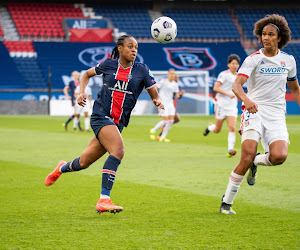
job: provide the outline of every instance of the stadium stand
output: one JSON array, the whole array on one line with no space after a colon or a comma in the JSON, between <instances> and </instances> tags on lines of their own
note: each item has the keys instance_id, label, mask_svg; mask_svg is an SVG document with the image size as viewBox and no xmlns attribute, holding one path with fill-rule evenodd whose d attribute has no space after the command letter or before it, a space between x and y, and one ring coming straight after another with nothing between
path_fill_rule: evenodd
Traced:
<instances>
[{"instance_id":1,"label":"stadium stand","mask_svg":"<svg viewBox=\"0 0 300 250\"><path fill-rule=\"evenodd\" d=\"M241 25L246 36L246 38L255 39L257 38L253 34L253 30L255 22L261 18L263 18L266 14L275 13L285 16L288 22L292 32L292 37L295 39L300 39L300 13L299 9L237 9L233 11L236 15L238 19L239 24Z\"/></svg>"},{"instance_id":2,"label":"stadium stand","mask_svg":"<svg viewBox=\"0 0 300 250\"><path fill-rule=\"evenodd\" d=\"M3 42L0 42L0 53L1 57L0 64L1 74L0 88L3 89L18 89L27 88L26 83L20 72L17 68L15 63L11 57Z\"/></svg>"},{"instance_id":3,"label":"stadium stand","mask_svg":"<svg viewBox=\"0 0 300 250\"><path fill-rule=\"evenodd\" d=\"M287 45L283 50L285 52L294 56L297 63L297 69L298 81L300 78L300 43L291 43Z\"/></svg>"},{"instance_id":4,"label":"stadium stand","mask_svg":"<svg viewBox=\"0 0 300 250\"><path fill-rule=\"evenodd\" d=\"M62 22L63 18L69 17L84 18L83 14L80 8L76 8L70 3L32 3L12 2L8 2L8 8L10 12L20 36L21 37L30 37L39 38L43 37L64 38L65 34L62 27Z\"/></svg>"},{"instance_id":5,"label":"stadium stand","mask_svg":"<svg viewBox=\"0 0 300 250\"><path fill-rule=\"evenodd\" d=\"M299 9L279 9L225 8L221 9L211 8L167 8L161 9L162 12L152 10L143 4L131 5L120 5L91 3L87 4L79 3L80 4L49 2L17 2L13 1L0 6L0 37L7 48L6 55L10 56L11 66L25 78L20 83L23 87L32 88L44 87L49 64L56 65L60 73L72 71L71 67L66 69L63 57L60 61L48 61L43 56L43 50L48 47L37 43L37 52L32 41L55 41L66 42L68 39L63 29L64 18L87 18L92 17L99 18L103 17L102 28L106 26L117 28L121 34L125 32L134 36L140 41L152 42L150 27L153 20L158 16L164 15L169 16L176 21L178 28L178 35L176 41L181 42L225 42L240 41L248 53L259 48L256 37L252 35L254 22L268 13L278 13L284 15L287 19L292 31L293 42L283 50L294 55L297 62L300 62L299 44L296 40L300 38L300 14ZM156 17L150 13L155 11ZM56 85L57 89L64 87ZM2 43L2 50L6 50ZM298 75L300 71L298 63ZM17 32L12 37L13 32ZM250 48L248 51L248 43Z\"/></svg>"},{"instance_id":6,"label":"stadium stand","mask_svg":"<svg viewBox=\"0 0 300 250\"><path fill-rule=\"evenodd\" d=\"M139 5L140 6L116 5L94 5L90 4L86 6L93 8L95 15L101 16L109 18L112 22L114 26L120 30L120 32L125 32L132 35L137 38L151 38L150 28L152 21L149 15L148 10L145 6Z\"/></svg>"},{"instance_id":7,"label":"stadium stand","mask_svg":"<svg viewBox=\"0 0 300 250\"><path fill-rule=\"evenodd\" d=\"M164 15L172 17L177 24L178 30L178 38L188 38L192 39L194 38L217 39L238 40L240 36L236 27L234 24L228 11L224 9L175 9L177 8L168 9L170 8L162 10Z\"/></svg>"},{"instance_id":8,"label":"stadium stand","mask_svg":"<svg viewBox=\"0 0 300 250\"><path fill-rule=\"evenodd\" d=\"M43 74L36 57L37 55L34 49L32 41L3 41L4 44L9 52L10 55L16 65L18 70L22 75L24 79L26 84L24 88L46 88L46 81Z\"/></svg>"}]
</instances>

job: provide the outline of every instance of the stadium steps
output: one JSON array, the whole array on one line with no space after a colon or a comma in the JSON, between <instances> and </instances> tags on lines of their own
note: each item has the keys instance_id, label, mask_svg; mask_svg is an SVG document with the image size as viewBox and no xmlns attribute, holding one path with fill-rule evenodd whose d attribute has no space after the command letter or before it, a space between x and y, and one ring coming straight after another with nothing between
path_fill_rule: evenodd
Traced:
<instances>
[{"instance_id":1,"label":"stadium steps","mask_svg":"<svg viewBox=\"0 0 300 250\"><path fill-rule=\"evenodd\" d=\"M3 41L4 44L9 52L10 57L12 58L16 65L18 70L19 70L25 80L27 88L45 88L47 82L44 76L40 66L37 60L37 54L34 49L33 42L29 41Z\"/></svg>"},{"instance_id":2,"label":"stadium steps","mask_svg":"<svg viewBox=\"0 0 300 250\"><path fill-rule=\"evenodd\" d=\"M19 36L13 21L10 14L8 10L5 6L1 5L0 6L0 26L2 26L2 30L3 32L2 37L3 35L3 40L8 40L15 41L20 40Z\"/></svg>"},{"instance_id":3,"label":"stadium steps","mask_svg":"<svg viewBox=\"0 0 300 250\"><path fill-rule=\"evenodd\" d=\"M150 10L149 8L148 12L150 17L152 21L152 22L158 18L159 17L163 16L163 13L159 11Z\"/></svg>"}]
</instances>

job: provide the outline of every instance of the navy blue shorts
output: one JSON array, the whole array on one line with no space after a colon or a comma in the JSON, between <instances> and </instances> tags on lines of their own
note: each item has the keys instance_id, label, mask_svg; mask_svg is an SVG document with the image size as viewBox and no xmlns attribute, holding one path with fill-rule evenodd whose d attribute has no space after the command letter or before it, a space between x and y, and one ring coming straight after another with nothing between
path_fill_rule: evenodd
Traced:
<instances>
[{"instance_id":1,"label":"navy blue shorts","mask_svg":"<svg viewBox=\"0 0 300 250\"><path fill-rule=\"evenodd\" d=\"M94 107L93 112L91 116L90 123L96 138L98 138L97 136L102 127L110 125L116 125L120 132L121 133L124 127L124 125L120 123L118 125L114 123L113 119L108 112L107 112L101 107L100 109L98 104L96 109L94 105ZM95 109L97 110L95 113Z\"/></svg>"}]
</instances>

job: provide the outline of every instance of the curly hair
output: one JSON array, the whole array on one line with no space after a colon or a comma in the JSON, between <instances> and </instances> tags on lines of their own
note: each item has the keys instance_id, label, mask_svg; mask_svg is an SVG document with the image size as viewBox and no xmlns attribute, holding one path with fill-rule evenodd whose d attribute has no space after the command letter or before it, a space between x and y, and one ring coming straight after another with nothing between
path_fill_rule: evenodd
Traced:
<instances>
[{"instance_id":1,"label":"curly hair","mask_svg":"<svg viewBox=\"0 0 300 250\"><path fill-rule=\"evenodd\" d=\"M234 59L235 60L239 63L240 63L240 57L236 54L231 54L228 56L227 63L227 64L231 63Z\"/></svg>"},{"instance_id":2,"label":"curly hair","mask_svg":"<svg viewBox=\"0 0 300 250\"><path fill-rule=\"evenodd\" d=\"M254 26L253 34L259 38L259 42L263 47L262 40L262 32L264 27L269 24L273 25L275 28L277 25L278 37L282 37L279 43L278 44L278 48L281 49L287 45L290 42L291 38L291 31L286 20L283 16L277 14L273 14L271 15L267 15L263 18L259 20L255 23L255 28Z\"/></svg>"},{"instance_id":3,"label":"curly hair","mask_svg":"<svg viewBox=\"0 0 300 250\"><path fill-rule=\"evenodd\" d=\"M128 35L122 35L122 36L118 38L117 44L112 51L111 58L116 59L120 58L119 57L119 53L118 48L119 45L123 45L124 44L124 40L127 38L133 37L134 36L130 35L126 34Z\"/></svg>"}]
</instances>

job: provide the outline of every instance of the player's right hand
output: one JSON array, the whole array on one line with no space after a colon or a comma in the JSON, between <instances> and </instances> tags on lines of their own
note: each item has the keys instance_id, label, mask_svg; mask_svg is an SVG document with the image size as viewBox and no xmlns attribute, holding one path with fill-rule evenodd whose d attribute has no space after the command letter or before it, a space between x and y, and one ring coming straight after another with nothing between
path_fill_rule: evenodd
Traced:
<instances>
[{"instance_id":1,"label":"player's right hand","mask_svg":"<svg viewBox=\"0 0 300 250\"><path fill-rule=\"evenodd\" d=\"M78 99L77 97L77 102L80 106L84 107L86 104L86 98L87 98L85 93L81 94L80 93Z\"/></svg>"},{"instance_id":2,"label":"player's right hand","mask_svg":"<svg viewBox=\"0 0 300 250\"><path fill-rule=\"evenodd\" d=\"M258 105L254 102L249 99L244 101L245 108L249 113L253 113L253 114L257 112L258 110Z\"/></svg>"},{"instance_id":3,"label":"player's right hand","mask_svg":"<svg viewBox=\"0 0 300 250\"><path fill-rule=\"evenodd\" d=\"M153 101L154 105L158 107L160 109L164 109L164 105L162 104L160 100L153 99Z\"/></svg>"}]
</instances>

